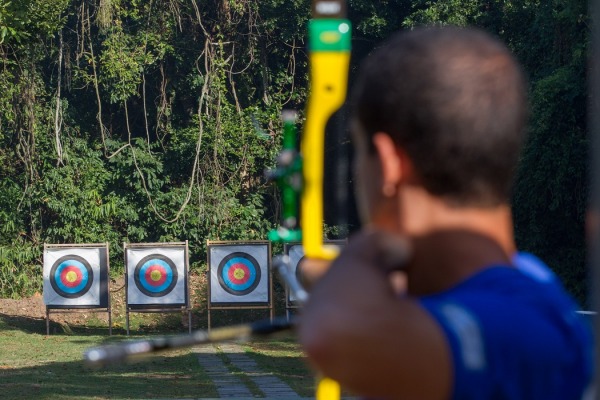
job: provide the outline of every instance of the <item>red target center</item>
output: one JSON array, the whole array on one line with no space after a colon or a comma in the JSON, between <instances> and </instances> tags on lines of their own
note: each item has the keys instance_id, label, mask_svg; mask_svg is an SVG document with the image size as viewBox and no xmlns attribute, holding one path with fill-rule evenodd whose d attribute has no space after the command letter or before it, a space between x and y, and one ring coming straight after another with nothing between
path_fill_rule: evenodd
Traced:
<instances>
[{"instance_id":1,"label":"red target center","mask_svg":"<svg viewBox=\"0 0 600 400\"><path fill-rule=\"evenodd\" d=\"M250 270L245 264L241 263L236 263L230 267L228 273L228 277L231 282L235 284L243 284L247 282L250 277Z\"/></svg>"},{"instance_id":2,"label":"red target center","mask_svg":"<svg viewBox=\"0 0 600 400\"><path fill-rule=\"evenodd\" d=\"M80 269L75 266L67 266L61 271L60 276L61 283L67 287L72 288L78 286L82 281L83 277Z\"/></svg>"},{"instance_id":3,"label":"red target center","mask_svg":"<svg viewBox=\"0 0 600 400\"><path fill-rule=\"evenodd\" d=\"M154 286L160 286L166 281L167 277L167 273L164 267L160 265L152 265L146 269L145 275L145 279L148 284Z\"/></svg>"}]
</instances>

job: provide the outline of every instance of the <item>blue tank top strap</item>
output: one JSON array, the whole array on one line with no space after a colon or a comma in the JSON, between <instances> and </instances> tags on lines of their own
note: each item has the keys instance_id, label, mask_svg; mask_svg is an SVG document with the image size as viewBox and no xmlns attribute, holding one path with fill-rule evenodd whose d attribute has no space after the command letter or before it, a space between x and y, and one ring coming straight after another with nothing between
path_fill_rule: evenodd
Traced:
<instances>
[{"instance_id":1,"label":"blue tank top strap","mask_svg":"<svg viewBox=\"0 0 600 400\"><path fill-rule=\"evenodd\" d=\"M544 282L548 283L557 281L557 277L539 258L532 254L525 252L517 252L512 258L513 265L524 274L539 282Z\"/></svg>"}]
</instances>

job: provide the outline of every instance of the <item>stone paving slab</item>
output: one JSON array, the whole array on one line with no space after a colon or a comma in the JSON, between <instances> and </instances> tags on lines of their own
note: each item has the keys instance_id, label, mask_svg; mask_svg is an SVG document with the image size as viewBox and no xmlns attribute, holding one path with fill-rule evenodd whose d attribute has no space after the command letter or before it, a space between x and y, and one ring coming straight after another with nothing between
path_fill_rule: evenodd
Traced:
<instances>
[{"instance_id":1,"label":"stone paving slab","mask_svg":"<svg viewBox=\"0 0 600 400\"><path fill-rule=\"evenodd\" d=\"M220 398L227 398L231 400L255 400L261 396L253 396L240 378L232 374L217 354L220 349L231 363L253 381L266 398L285 400L300 400L311 399L315 397L301 397L284 382L272 374L260 370L255 361L248 356L239 344L227 342L214 345L197 346L193 350L197 353L199 362L217 388ZM342 397L343 400L357 400L353 397ZM198 400L217 400L212 398L199 398Z\"/></svg>"},{"instance_id":2,"label":"stone paving slab","mask_svg":"<svg viewBox=\"0 0 600 400\"><path fill-rule=\"evenodd\" d=\"M252 394L240 378L232 374L222 361L220 357L216 355L216 348L210 345L193 348L198 355L198 361L209 377L215 385L220 398L253 398Z\"/></svg>"},{"instance_id":3,"label":"stone paving slab","mask_svg":"<svg viewBox=\"0 0 600 400\"><path fill-rule=\"evenodd\" d=\"M235 343L223 343L218 346L223 351L234 366L244 372L258 387L265 396L269 398L286 399L299 398L298 394L294 391L285 383L277 377L272 374L261 371L255 361L246 355L242 347Z\"/></svg>"}]
</instances>

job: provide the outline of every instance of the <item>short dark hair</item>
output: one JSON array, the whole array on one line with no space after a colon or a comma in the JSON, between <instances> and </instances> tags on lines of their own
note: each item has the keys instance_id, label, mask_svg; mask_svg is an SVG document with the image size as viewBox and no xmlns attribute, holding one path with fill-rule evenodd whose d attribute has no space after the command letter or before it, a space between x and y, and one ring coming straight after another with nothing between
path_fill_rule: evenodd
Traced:
<instances>
[{"instance_id":1,"label":"short dark hair","mask_svg":"<svg viewBox=\"0 0 600 400\"><path fill-rule=\"evenodd\" d=\"M457 205L494 206L508 201L517 164L524 139L524 131L528 112L525 78L520 66L511 53L503 44L486 33L476 29L451 27L431 27L398 33L370 55L362 65L353 92L354 115L370 139L375 132L387 132L398 145L403 147L411 158L426 190Z\"/></svg>"}]
</instances>

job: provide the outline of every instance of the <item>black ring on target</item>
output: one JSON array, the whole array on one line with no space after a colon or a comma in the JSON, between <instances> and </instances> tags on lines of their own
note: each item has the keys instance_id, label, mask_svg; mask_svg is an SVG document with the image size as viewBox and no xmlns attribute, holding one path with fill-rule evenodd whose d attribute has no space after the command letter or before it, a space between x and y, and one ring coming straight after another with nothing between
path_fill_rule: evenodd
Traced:
<instances>
[{"instance_id":1,"label":"black ring on target","mask_svg":"<svg viewBox=\"0 0 600 400\"><path fill-rule=\"evenodd\" d=\"M140 292L149 297L162 297L170 293L176 285L178 280L178 274L176 266L171 259L161 254L151 254L141 259L137 264L134 271L134 279L136 286Z\"/></svg>"},{"instance_id":2,"label":"black ring on target","mask_svg":"<svg viewBox=\"0 0 600 400\"><path fill-rule=\"evenodd\" d=\"M66 255L58 259L51 267L49 277L50 283L55 292L61 296L70 299L79 298L88 292L93 282L94 278L93 270L87 260L77 255Z\"/></svg>"},{"instance_id":3,"label":"black ring on target","mask_svg":"<svg viewBox=\"0 0 600 400\"><path fill-rule=\"evenodd\" d=\"M242 296L254 291L258 285L261 279L261 271L260 266L254 257L244 252L234 252L223 258L219 264L217 272L218 279L221 286L225 291L233 295Z\"/></svg>"}]
</instances>

